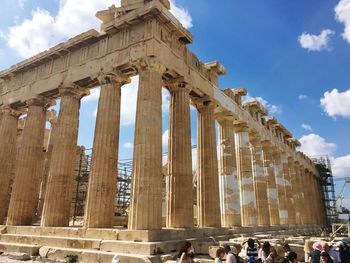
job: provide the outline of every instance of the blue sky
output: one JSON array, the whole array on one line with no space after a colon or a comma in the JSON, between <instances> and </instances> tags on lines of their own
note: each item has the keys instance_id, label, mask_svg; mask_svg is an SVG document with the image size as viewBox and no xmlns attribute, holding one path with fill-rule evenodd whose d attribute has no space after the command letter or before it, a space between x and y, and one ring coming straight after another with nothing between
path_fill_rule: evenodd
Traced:
<instances>
[{"instance_id":1,"label":"blue sky","mask_svg":"<svg viewBox=\"0 0 350 263\"><path fill-rule=\"evenodd\" d=\"M172 11L194 35L194 43L189 47L204 62L218 60L227 68L228 74L220 79L220 88L237 87L247 87L250 98L259 99L303 144L302 150L311 155L319 155L328 154L332 159L335 175L339 177L350 176L350 0L264 0L224 0L220 1L204 0L177 0L173 4ZM36 0L3 0L0 19L0 69L4 69L39 51L93 27L98 28L99 21L93 18L95 11L102 9L117 1L111 0L56 0L52 1ZM133 110L130 106L136 97L137 78L129 87L123 88L124 101L122 111L122 123L120 143L120 159L132 157L133 127ZM92 96L88 98L82 103L80 123L79 143L91 148L93 139L93 133L98 92L94 92ZM164 140L168 127L167 102L169 98L164 92L163 122ZM192 137L194 144L196 139L196 113L193 109L191 113L192 121ZM350 192L347 201L350 206ZM163 151L167 150L166 143Z\"/></svg>"}]
</instances>

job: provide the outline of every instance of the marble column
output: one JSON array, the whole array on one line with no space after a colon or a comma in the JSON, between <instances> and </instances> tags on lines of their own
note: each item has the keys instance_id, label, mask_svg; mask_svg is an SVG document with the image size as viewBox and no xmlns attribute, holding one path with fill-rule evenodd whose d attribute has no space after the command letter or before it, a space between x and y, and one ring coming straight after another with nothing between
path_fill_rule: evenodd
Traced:
<instances>
[{"instance_id":1,"label":"marble column","mask_svg":"<svg viewBox=\"0 0 350 263\"><path fill-rule=\"evenodd\" d=\"M162 133L162 74L166 71L163 66L155 62L149 62L139 67L139 83L136 118L134 145L133 170L131 201L129 216L129 230L149 230L162 228Z\"/></svg>"},{"instance_id":2,"label":"marble column","mask_svg":"<svg viewBox=\"0 0 350 263\"><path fill-rule=\"evenodd\" d=\"M270 225L273 226L280 225L279 208L279 201L277 188L276 184L275 173L273 158L273 149L271 144L265 141L263 144L263 161L264 173L267 180L267 196L269 211L270 221Z\"/></svg>"},{"instance_id":3,"label":"marble column","mask_svg":"<svg viewBox=\"0 0 350 263\"><path fill-rule=\"evenodd\" d=\"M321 194L320 185L320 178L316 175L314 174L313 176L314 180L315 184L314 182L315 192L316 204L320 204L318 205L317 214L317 223L319 226L323 225L323 220L325 216L324 203L325 205L324 200Z\"/></svg>"},{"instance_id":4,"label":"marble column","mask_svg":"<svg viewBox=\"0 0 350 263\"><path fill-rule=\"evenodd\" d=\"M296 225L301 225L301 221L300 202L300 189L299 182L300 178L299 169L299 164L297 161L293 161L292 159L292 164L294 167L294 178L293 176L292 181L293 192L292 194L294 202L295 215L295 219Z\"/></svg>"},{"instance_id":5,"label":"marble column","mask_svg":"<svg viewBox=\"0 0 350 263\"><path fill-rule=\"evenodd\" d=\"M285 186L284 171L282 161L282 154L278 149L273 153L274 162L276 186L278 195L279 203L279 211L280 225L288 225L288 205L285 190Z\"/></svg>"},{"instance_id":6,"label":"marble column","mask_svg":"<svg viewBox=\"0 0 350 263\"><path fill-rule=\"evenodd\" d=\"M87 200L85 214L84 226L88 228L113 228L115 219L115 197L117 192L118 160L120 120L121 92L122 85L129 82L128 78L120 75L100 76L100 82L101 86L96 121L95 133L93 146L91 170L90 173Z\"/></svg>"},{"instance_id":7,"label":"marble column","mask_svg":"<svg viewBox=\"0 0 350 263\"><path fill-rule=\"evenodd\" d=\"M198 227L221 227L220 204L219 187L218 168L218 164L216 142L216 137L214 111L215 104L211 102L205 102L204 104L198 107L197 124L197 160L198 158L197 165L198 165L197 172L197 195L198 217Z\"/></svg>"},{"instance_id":8,"label":"marble column","mask_svg":"<svg viewBox=\"0 0 350 263\"><path fill-rule=\"evenodd\" d=\"M219 147L220 151L219 174L220 201L221 211L221 223L223 227L227 227L240 226L241 224L240 198L240 194L237 170L236 159L234 135L233 119L225 119L227 118L218 120L219 126Z\"/></svg>"},{"instance_id":9,"label":"marble column","mask_svg":"<svg viewBox=\"0 0 350 263\"><path fill-rule=\"evenodd\" d=\"M9 203L9 198L11 186L13 170L15 166L16 161L17 141L17 133L18 119L19 113L8 106L4 106L0 110L2 113L2 117L0 127L0 188L0 225L4 223L5 217L6 219Z\"/></svg>"},{"instance_id":10,"label":"marble column","mask_svg":"<svg viewBox=\"0 0 350 263\"><path fill-rule=\"evenodd\" d=\"M306 173L307 179L306 188L307 186L308 196L307 194L309 205L309 212L308 210L309 224L311 225L315 225L315 218L317 206L316 203L314 196L314 193L313 180L311 172L307 171Z\"/></svg>"},{"instance_id":11,"label":"marble column","mask_svg":"<svg viewBox=\"0 0 350 263\"><path fill-rule=\"evenodd\" d=\"M236 157L237 169L239 181L240 192L241 214L241 218L242 226L257 226L257 212L255 190L253 174L252 167L252 158L250 150L249 141L248 126L243 123L238 123L234 125L235 135L235 143Z\"/></svg>"},{"instance_id":12,"label":"marble column","mask_svg":"<svg viewBox=\"0 0 350 263\"><path fill-rule=\"evenodd\" d=\"M190 98L189 94L190 90L185 83L178 83L171 85L169 85L171 97L169 120L169 143L168 150L169 154L168 161L168 170L169 176L167 196L167 207L166 226L169 228L188 228L194 226L194 215L193 206L194 202L192 193L193 193L192 155L191 136L190 109Z\"/></svg>"},{"instance_id":13,"label":"marble column","mask_svg":"<svg viewBox=\"0 0 350 263\"><path fill-rule=\"evenodd\" d=\"M270 226L270 219L268 202L267 193L267 179L264 172L263 161L263 155L261 141L259 137L254 134L250 134L250 148L252 159L252 167L254 184L256 200L257 216L257 225L262 226Z\"/></svg>"},{"instance_id":14,"label":"marble column","mask_svg":"<svg viewBox=\"0 0 350 263\"><path fill-rule=\"evenodd\" d=\"M41 227L64 227L69 226L70 212L70 208L73 196L73 191L72 186L74 185L75 177L75 167L77 144L79 120L80 102L81 98L89 93L88 90L73 85L69 87L61 88L60 91L61 99L57 130L55 131L54 145L52 153L49 178L48 179L42 216L41 223Z\"/></svg>"},{"instance_id":15,"label":"marble column","mask_svg":"<svg viewBox=\"0 0 350 263\"><path fill-rule=\"evenodd\" d=\"M43 97L39 97L26 102L28 109L27 116L24 127L21 145L18 152L15 172L15 176L12 190L10 203L8 212L7 225L21 226L26 225L31 225L34 219L39 197L40 181L42 177L44 164L44 138L46 119L46 113L47 109L52 103L51 101Z\"/></svg>"},{"instance_id":16,"label":"marble column","mask_svg":"<svg viewBox=\"0 0 350 263\"><path fill-rule=\"evenodd\" d=\"M44 165L44 170L43 175L41 181L39 198L36 217L38 218L41 217L47 185L47 182L49 174L51 160L53 147L54 144L53 139L57 137L55 134L57 127L58 120L57 119L57 112L54 110L49 110L47 118L50 124L50 132L49 137L46 154Z\"/></svg>"},{"instance_id":17,"label":"marble column","mask_svg":"<svg viewBox=\"0 0 350 263\"><path fill-rule=\"evenodd\" d=\"M296 216L294 199L295 187L295 173L294 160L290 157L288 158L287 159L287 170L284 169L284 176L286 184L285 189L288 202L288 224L291 225L296 225ZM285 168L285 162L283 165L284 165Z\"/></svg>"},{"instance_id":18,"label":"marble column","mask_svg":"<svg viewBox=\"0 0 350 263\"><path fill-rule=\"evenodd\" d=\"M305 170L302 165L299 164L297 167L297 182L299 193L299 197L298 202L299 202L298 206L298 210L300 214L300 225L307 225L307 216L306 212L307 208L307 201L305 191L306 186L304 170ZM297 218L297 224L298 222L298 216Z\"/></svg>"},{"instance_id":19,"label":"marble column","mask_svg":"<svg viewBox=\"0 0 350 263\"><path fill-rule=\"evenodd\" d=\"M312 193L310 185L311 185L311 178L310 178L308 170L307 171L304 167L302 173L303 183L304 187L303 187L305 199L304 200L305 203L304 208L304 212L305 224L307 225L311 225L312 223L312 219L313 215L312 214L312 210L314 206L313 202L312 204L312 199L311 195Z\"/></svg>"}]
</instances>

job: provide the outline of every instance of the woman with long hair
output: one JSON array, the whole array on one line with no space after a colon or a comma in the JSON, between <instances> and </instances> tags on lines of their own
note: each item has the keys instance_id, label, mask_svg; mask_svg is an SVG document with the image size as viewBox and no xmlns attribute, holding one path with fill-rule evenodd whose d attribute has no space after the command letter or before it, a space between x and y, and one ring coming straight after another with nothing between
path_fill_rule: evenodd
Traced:
<instances>
[{"instance_id":1,"label":"woman with long hair","mask_svg":"<svg viewBox=\"0 0 350 263\"><path fill-rule=\"evenodd\" d=\"M274 259L273 258L273 252L271 250L271 244L267 241L265 241L259 251L259 259L264 263L273 263Z\"/></svg>"}]
</instances>

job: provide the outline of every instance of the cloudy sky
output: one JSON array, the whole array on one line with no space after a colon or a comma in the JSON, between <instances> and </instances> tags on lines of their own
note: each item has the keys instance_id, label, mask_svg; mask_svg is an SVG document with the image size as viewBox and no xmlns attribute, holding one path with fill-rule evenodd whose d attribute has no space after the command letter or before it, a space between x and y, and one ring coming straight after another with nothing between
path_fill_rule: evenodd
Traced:
<instances>
[{"instance_id":1,"label":"cloudy sky","mask_svg":"<svg viewBox=\"0 0 350 263\"><path fill-rule=\"evenodd\" d=\"M300 148L310 156L321 155L328 155L332 161L334 175L339 178L350 175L350 0L267 0L263 1L251 0L224 0L220 1L204 0L173 0L171 12L194 34L194 42L190 47L203 62L218 60L227 68L228 74L220 79L220 88L245 86L249 91L249 99L259 99L269 110L271 115L276 116L304 145ZM0 71L45 49L91 28L99 29L99 21L94 17L95 11L104 9L112 4L119 4L119 0L2 0L0 23ZM122 89L122 126L120 142L120 159L131 158L133 137L135 106L138 79L134 78L131 84ZM94 89L91 96L85 98L82 103L80 123L79 143L89 148L92 146L96 111L99 89ZM169 95L163 91L163 131L164 153L167 149ZM192 138L194 145L196 140L196 112L192 109ZM349 193L347 202L350 206Z\"/></svg>"}]
</instances>

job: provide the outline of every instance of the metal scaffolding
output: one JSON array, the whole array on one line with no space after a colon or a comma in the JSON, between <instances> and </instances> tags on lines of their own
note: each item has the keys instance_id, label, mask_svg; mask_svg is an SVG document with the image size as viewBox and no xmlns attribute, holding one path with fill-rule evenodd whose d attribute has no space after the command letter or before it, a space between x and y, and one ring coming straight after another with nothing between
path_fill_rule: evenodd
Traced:
<instances>
[{"instance_id":1,"label":"metal scaffolding","mask_svg":"<svg viewBox=\"0 0 350 263\"><path fill-rule=\"evenodd\" d=\"M328 156L321 156L316 158L312 158L319 172L320 178L320 182L322 187L326 212L327 226L331 227L330 226L337 221L338 215L336 206L336 202L334 182L334 178L332 173L331 164Z\"/></svg>"},{"instance_id":2,"label":"metal scaffolding","mask_svg":"<svg viewBox=\"0 0 350 263\"><path fill-rule=\"evenodd\" d=\"M72 205L73 211L72 215L73 219L73 224L78 218L83 216L86 203L87 194L88 188L88 180L91 168L92 153L92 149L88 149L81 152L80 157L79 155L76 171L75 195L73 201ZM127 216L130 203L131 187L132 161L131 159L125 159L119 161L118 166L118 174L116 174L117 180L117 189L115 201L115 216Z\"/></svg>"}]
</instances>

